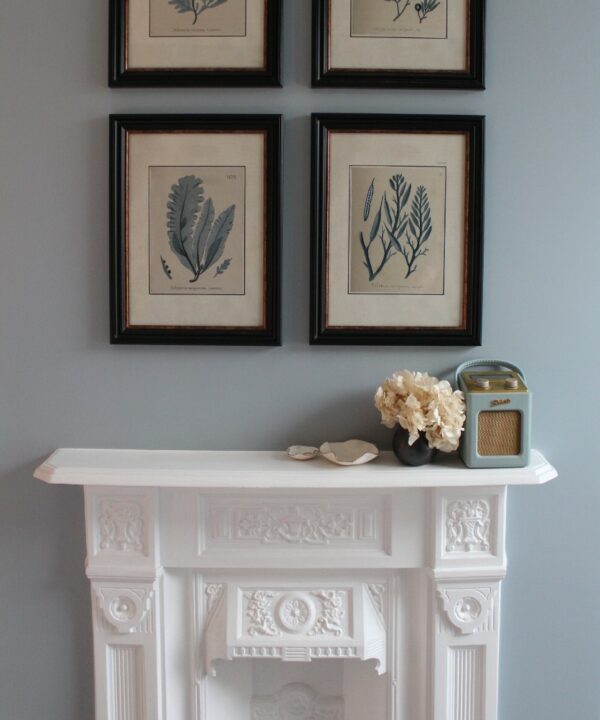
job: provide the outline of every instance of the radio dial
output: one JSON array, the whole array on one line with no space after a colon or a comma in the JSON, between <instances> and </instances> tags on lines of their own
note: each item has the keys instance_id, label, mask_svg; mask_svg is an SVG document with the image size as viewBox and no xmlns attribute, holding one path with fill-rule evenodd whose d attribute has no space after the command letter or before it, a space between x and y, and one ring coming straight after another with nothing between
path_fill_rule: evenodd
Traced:
<instances>
[{"instance_id":1,"label":"radio dial","mask_svg":"<svg viewBox=\"0 0 600 720\"><path fill-rule=\"evenodd\" d=\"M486 390L490 389L490 382L488 379L484 378L475 378L475 383L478 388Z\"/></svg>"},{"instance_id":2,"label":"radio dial","mask_svg":"<svg viewBox=\"0 0 600 720\"><path fill-rule=\"evenodd\" d=\"M518 380L515 378L510 378L505 381L505 387L508 389L513 389L513 390L518 388Z\"/></svg>"}]
</instances>

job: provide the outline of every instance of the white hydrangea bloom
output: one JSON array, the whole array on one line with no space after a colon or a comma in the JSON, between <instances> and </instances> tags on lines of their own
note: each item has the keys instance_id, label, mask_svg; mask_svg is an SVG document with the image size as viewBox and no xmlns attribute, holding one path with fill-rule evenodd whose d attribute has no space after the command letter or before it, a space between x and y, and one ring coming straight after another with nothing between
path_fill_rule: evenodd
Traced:
<instances>
[{"instance_id":1,"label":"white hydrangea bloom","mask_svg":"<svg viewBox=\"0 0 600 720\"><path fill-rule=\"evenodd\" d=\"M380 386L375 395L375 405L380 412L383 424L390 428L399 425L409 432L409 445L414 444L421 433L425 433L429 446L444 452L452 452L458 448L465 421L465 406L463 392L453 391L451 385L445 380L441 381L425 373L403 370L395 373Z\"/></svg>"}]
</instances>

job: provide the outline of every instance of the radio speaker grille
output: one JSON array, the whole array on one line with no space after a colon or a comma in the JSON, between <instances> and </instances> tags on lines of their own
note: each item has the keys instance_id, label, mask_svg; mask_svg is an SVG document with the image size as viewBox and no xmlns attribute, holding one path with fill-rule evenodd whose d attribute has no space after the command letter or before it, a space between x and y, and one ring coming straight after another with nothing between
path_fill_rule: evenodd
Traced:
<instances>
[{"instance_id":1,"label":"radio speaker grille","mask_svg":"<svg viewBox=\"0 0 600 720\"><path fill-rule=\"evenodd\" d=\"M521 413L516 411L494 411L492 412L481 412L478 417L478 455L483 456L518 456L521 452Z\"/></svg>"}]
</instances>

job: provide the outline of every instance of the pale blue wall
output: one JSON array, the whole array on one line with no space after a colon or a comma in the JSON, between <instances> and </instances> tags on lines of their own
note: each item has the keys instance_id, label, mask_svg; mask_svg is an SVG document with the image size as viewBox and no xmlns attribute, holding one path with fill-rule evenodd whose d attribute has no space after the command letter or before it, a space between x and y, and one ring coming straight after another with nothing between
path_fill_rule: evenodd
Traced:
<instances>
[{"instance_id":1,"label":"pale blue wall","mask_svg":"<svg viewBox=\"0 0 600 720\"><path fill-rule=\"evenodd\" d=\"M442 373L470 355L501 355L523 363L535 392L535 443L561 469L561 479L545 488L513 490L509 502L510 575L506 582L500 707L502 720L596 720L600 717L598 600L600 585L597 523L594 513L600 506L600 482L592 465L597 458L600 228L600 4L595 0L489 0L487 92L312 91L309 87L309 0L285 0L284 90L170 91L111 91L106 88L107 0L0 0L0 444L0 720L86 720L92 717L92 667L88 593L83 577L84 544L81 490L46 487L30 479L34 466L56 446L88 446L253 449L355 435L388 441L371 406L372 390L383 376L400 366ZM488 116L484 337L482 350L425 349L309 348L308 343L309 221L309 114L313 111L476 113ZM280 349L219 349L110 347L108 341L108 112L246 112L258 109L285 114L283 310L284 346Z\"/></svg>"}]
</instances>

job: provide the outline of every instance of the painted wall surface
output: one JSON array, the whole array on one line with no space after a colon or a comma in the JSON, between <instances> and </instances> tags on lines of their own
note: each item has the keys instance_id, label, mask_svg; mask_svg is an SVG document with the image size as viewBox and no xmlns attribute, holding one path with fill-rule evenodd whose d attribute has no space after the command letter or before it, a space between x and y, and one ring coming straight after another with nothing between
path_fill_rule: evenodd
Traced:
<instances>
[{"instance_id":1,"label":"painted wall surface","mask_svg":"<svg viewBox=\"0 0 600 720\"><path fill-rule=\"evenodd\" d=\"M597 527L600 493L596 467L599 390L600 142L600 4L595 0L489 0L487 92L311 91L309 0L284 0L284 90L109 90L106 85L107 0L2 0L0 7L0 615L0 719L86 720L93 717L90 605L84 574L83 502L80 488L47 487L30 478L35 465L58 446L237 449L285 448L290 443L363 436L385 444L391 438L372 407L372 392L381 379L400 366L443 374L468 356L505 356L524 365L535 393L534 443L558 466L562 477L547 487L512 490L509 505L510 573L506 582L500 704L501 720L600 718L599 539ZM308 343L310 112L484 113L488 118L487 153L484 343L483 349L309 348ZM275 349L112 347L108 344L108 113L113 112L246 112L258 110L285 114L283 306L283 348Z\"/></svg>"}]
</instances>

